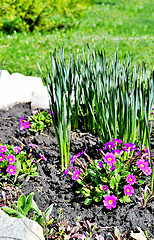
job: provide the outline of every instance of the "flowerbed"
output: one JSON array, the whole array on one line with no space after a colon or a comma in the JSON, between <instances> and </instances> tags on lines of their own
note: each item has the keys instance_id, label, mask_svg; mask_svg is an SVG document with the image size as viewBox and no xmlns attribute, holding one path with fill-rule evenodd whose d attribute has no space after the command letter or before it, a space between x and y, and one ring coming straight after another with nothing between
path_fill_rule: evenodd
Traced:
<instances>
[{"instance_id":1,"label":"flowerbed","mask_svg":"<svg viewBox=\"0 0 154 240\"><path fill-rule=\"evenodd\" d=\"M32 115L29 104L20 104L7 111L0 111L0 141L3 145L10 144L16 146L33 144L39 146L38 148L34 147L33 149L34 157L38 158L39 154L44 156L46 160L39 161L37 164L37 170L39 175L26 180L20 179L20 183L23 183L22 192L27 196L32 192L34 192L34 198L39 208L43 211L52 204L54 204L52 212L52 216L58 218L60 214L62 219L68 219L70 224L74 224L78 216L78 220L82 221L91 219L92 222L95 222L102 227L102 236L106 237L109 232L114 232L114 227L117 226L122 234L126 232L127 239L132 239L130 236L130 230L137 231L137 226L141 228L152 240L153 236L153 230L154 220L153 213L154 209L152 199L144 207L143 192L146 185L150 187L150 177L147 176L147 179L144 185L140 186L137 184L133 184L134 192L130 198L131 202L126 204L118 202L112 210L104 208L103 200L87 206L84 203L85 199L84 196L76 194L75 191L78 190L78 183L72 179L72 176L65 177L61 170L60 159L60 155L54 130L52 126L37 134L26 129L22 131L19 129L21 116L27 117ZM100 150L101 148L104 152L102 143L99 138L83 130L79 129L71 135L70 156L72 157L85 150L90 159L96 159L100 158ZM136 174L132 172L133 176L124 176L129 178L127 183L132 186L130 178L134 181L136 180L132 177ZM108 182L102 186L104 192L108 191ZM151 137L151 146L153 152L153 132L152 130ZM72 172L72 166L68 166L68 171ZM103 164L98 162L100 171ZM7 199L7 191L5 191L6 197ZM4 204L8 204L7 200ZM127 189L124 190L128 193ZM112 167L108 165L109 168Z\"/></svg>"}]
</instances>

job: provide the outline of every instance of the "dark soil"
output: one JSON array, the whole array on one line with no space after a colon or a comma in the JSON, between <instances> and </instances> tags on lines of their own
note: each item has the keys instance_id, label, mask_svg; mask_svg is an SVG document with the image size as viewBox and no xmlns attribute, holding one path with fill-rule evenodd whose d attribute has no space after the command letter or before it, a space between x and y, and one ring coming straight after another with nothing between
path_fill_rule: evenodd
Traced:
<instances>
[{"instance_id":1,"label":"dark soil","mask_svg":"<svg viewBox=\"0 0 154 240\"><path fill-rule=\"evenodd\" d=\"M60 168L60 156L56 138L53 127L48 128L42 133L34 134L27 129L23 131L19 131L19 120L22 116L27 117L32 115L29 103L25 104L19 104L6 111L0 111L0 143L17 145L20 146L21 142L27 146L29 142L40 146L36 151L44 155L47 159L47 161L40 161L38 165L39 176L26 182L25 181L22 191L26 196L32 192L34 192L34 198L38 206L41 210L45 210L50 204L54 203L54 208L52 214L54 217L58 217L59 213L59 209L64 209L64 216L72 225L76 221L78 216L80 216L80 220L90 219L94 222L103 227L107 227L102 234L106 235L106 232L113 231L115 226L117 226L121 233L132 230L137 233L137 226L141 228L144 232L146 230L151 239L154 238L154 202L151 202L150 206L146 208L142 208L139 204L137 197L140 198L144 186L134 190L136 191L132 198L132 202L128 204L119 205L111 211L105 209L102 204L94 204L89 207L83 206L83 200L75 194L76 186L76 182L72 180L70 176L65 177ZM102 147L102 145L98 138L89 133L78 131L72 134L70 156L71 157L79 152L81 152L87 148L87 154L94 158L97 153L98 155L98 149ZM151 143L152 151L154 151L154 143L153 136L151 133ZM129 235L128 233L128 239L132 239ZM154 125L153 127L153 133L154 131Z\"/></svg>"}]
</instances>

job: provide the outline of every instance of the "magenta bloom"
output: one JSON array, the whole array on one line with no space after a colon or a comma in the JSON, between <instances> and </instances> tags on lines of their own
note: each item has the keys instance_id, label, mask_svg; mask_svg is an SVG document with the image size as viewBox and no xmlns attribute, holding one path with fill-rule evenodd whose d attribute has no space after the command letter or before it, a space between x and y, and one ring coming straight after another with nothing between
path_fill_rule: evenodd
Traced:
<instances>
[{"instance_id":1,"label":"magenta bloom","mask_svg":"<svg viewBox=\"0 0 154 240\"><path fill-rule=\"evenodd\" d=\"M24 117L25 116L22 116L19 121L21 123L23 123Z\"/></svg>"},{"instance_id":2,"label":"magenta bloom","mask_svg":"<svg viewBox=\"0 0 154 240\"><path fill-rule=\"evenodd\" d=\"M111 151L114 155L115 153L119 155L121 153L120 149L114 149Z\"/></svg>"},{"instance_id":3,"label":"magenta bloom","mask_svg":"<svg viewBox=\"0 0 154 240\"><path fill-rule=\"evenodd\" d=\"M117 197L116 198L113 194L112 196L108 195L106 197L105 195L103 202L105 207L106 205L106 208L111 210L113 210L111 209L116 207L116 203Z\"/></svg>"},{"instance_id":4,"label":"magenta bloom","mask_svg":"<svg viewBox=\"0 0 154 240\"><path fill-rule=\"evenodd\" d=\"M80 176L81 172L80 170L76 170L73 174L72 179L74 180L78 180Z\"/></svg>"},{"instance_id":5,"label":"magenta bloom","mask_svg":"<svg viewBox=\"0 0 154 240\"><path fill-rule=\"evenodd\" d=\"M40 154L39 155L42 160L47 161L47 160L44 155Z\"/></svg>"},{"instance_id":6,"label":"magenta bloom","mask_svg":"<svg viewBox=\"0 0 154 240\"><path fill-rule=\"evenodd\" d=\"M98 164L99 167L102 168L103 168L103 164L102 166L103 162L101 161L99 161Z\"/></svg>"},{"instance_id":7,"label":"magenta bloom","mask_svg":"<svg viewBox=\"0 0 154 240\"><path fill-rule=\"evenodd\" d=\"M26 122L24 123L25 127L26 128L30 128L30 122Z\"/></svg>"},{"instance_id":8,"label":"magenta bloom","mask_svg":"<svg viewBox=\"0 0 154 240\"><path fill-rule=\"evenodd\" d=\"M115 157L113 153L108 153L110 152L106 153L104 158L102 159L108 164L106 165L112 166L112 164L115 164L117 159Z\"/></svg>"},{"instance_id":9,"label":"magenta bloom","mask_svg":"<svg viewBox=\"0 0 154 240\"><path fill-rule=\"evenodd\" d=\"M17 167L13 165L9 165L6 171L7 171L10 176L13 175L15 175L17 171Z\"/></svg>"},{"instance_id":10,"label":"magenta bloom","mask_svg":"<svg viewBox=\"0 0 154 240\"><path fill-rule=\"evenodd\" d=\"M68 169L64 169L66 170L63 172L65 176L66 177L68 173Z\"/></svg>"},{"instance_id":11,"label":"magenta bloom","mask_svg":"<svg viewBox=\"0 0 154 240\"><path fill-rule=\"evenodd\" d=\"M136 164L141 170L142 170L147 167L148 167L148 162L145 162L145 161L141 159L137 161Z\"/></svg>"},{"instance_id":12,"label":"magenta bloom","mask_svg":"<svg viewBox=\"0 0 154 240\"><path fill-rule=\"evenodd\" d=\"M86 152L86 148L82 153L79 153L73 156L70 160L71 160L70 163L71 164L73 164L74 160L76 160L76 158L77 158Z\"/></svg>"},{"instance_id":13,"label":"magenta bloom","mask_svg":"<svg viewBox=\"0 0 154 240\"><path fill-rule=\"evenodd\" d=\"M125 185L124 188L124 194L130 196L134 193L134 189L131 185L127 184L129 185Z\"/></svg>"},{"instance_id":14,"label":"magenta bloom","mask_svg":"<svg viewBox=\"0 0 154 240\"><path fill-rule=\"evenodd\" d=\"M109 189L107 185L103 185L102 190L107 191Z\"/></svg>"},{"instance_id":15,"label":"magenta bloom","mask_svg":"<svg viewBox=\"0 0 154 240\"><path fill-rule=\"evenodd\" d=\"M22 132L25 128L25 123L21 123L19 128Z\"/></svg>"},{"instance_id":16,"label":"magenta bloom","mask_svg":"<svg viewBox=\"0 0 154 240\"><path fill-rule=\"evenodd\" d=\"M0 153L5 152L7 151L7 147L3 145L1 145L0 148Z\"/></svg>"},{"instance_id":17,"label":"magenta bloom","mask_svg":"<svg viewBox=\"0 0 154 240\"><path fill-rule=\"evenodd\" d=\"M15 154L16 153L20 153L21 149L19 146L15 146L14 149Z\"/></svg>"},{"instance_id":18,"label":"magenta bloom","mask_svg":"<svg viewBox=\"0 0 154 240\"><path fill-rule=\"evenodd\" d=\"M0 161L3 161L5 158L5 154L1 153L0 154Z\"/></svg>"},{"instance_id":19,"label":"magenta bloom","mask_svg":"<svg viewBox=\"0 0 154 240\"><path fill-rule=\"evenodd\" d=\"M14 163L16 160L14 155L12 154L10 155L9 156L8 154L7 159L9 163Z\"/></svg>"},{"instance_id":20,"label":"magenta bloom","mask_svg":"<svg viewBox=\"0 0 154 240\"><path fill-rule=\"evenodd\" d=\"M0 161L3 162L5 158L5 154L1 153L0 154Z\"/></svg>"},{"instance_id":21,"label":"magenta bloom","mask_svg":"<svg viewBox=\"0 0 154 240\"><path fill-rule=\"evenodd\" d=\"M104 149L105 150L110 150L114 148L115 148L115 143L111 141L110 141L105 144L103 145L105 146Z\"/></svg>"},{"instance_id":22,"label":"magenta bloom","mask_svg":"<svg viewBox=\"0 0 154 240\"><path fill-rule=\"evenodd\" d=\"M120 139L112 139L114 143L117 143L122 144L124 142Z\"/></svg>"},{"instance_id":23,"label":"magenta bloom","mask_svg":"<svg viewBox=\"0 0 154 240\"><path fill-rule=\"evenodd\" d=\"M116 166L114 164L110 169L110 171L114 171L116 168Z\"/></svg>"},{"instance_id":24,"label":"magenta bloom","mask_svg":"<svg viewBox=\"0 0 154 240\"><path fill-rule=\"evenodd\" d=\"M127 183L129 183L130 185L134 185L132 184L136 183L136 179L134 175L132 174L130 175L128 175L126 179Z\"/></svg>"},{"instance_id":25,"label":"magenta bloom","mask_svg":"<svg viewBox=\"0 0 154 240\"><path fill-rule=\"evenodd\" d=\"M149 167L144 167L146 168L142 169L143 173L148 176L151 175L152 171L153 170Z\"/></svg>"},{"instance_id":26,"label":"magenta bloom","mask_svg":"<svg viewBox=\"0 0 154 240\"><path fill-rule=\"evenodd\" d=\"M136 150L135 144L131 142L129 144L127 143L124 144L125 148L122 148L126 150L124 151L128 151L128 149L131 151Z\"/></svg>"}]
</instances>

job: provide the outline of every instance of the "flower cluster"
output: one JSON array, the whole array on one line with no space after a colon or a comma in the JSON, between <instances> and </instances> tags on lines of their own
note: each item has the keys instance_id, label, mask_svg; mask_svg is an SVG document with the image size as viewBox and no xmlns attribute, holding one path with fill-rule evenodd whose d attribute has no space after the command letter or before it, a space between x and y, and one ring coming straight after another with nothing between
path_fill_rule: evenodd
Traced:
<instances>
[{"instance_id":1,"label":"flower cluster","mask_svg":"<svg viewBox=\"0 0 154 240\"><path fill-rule=\"evenodd\" d=\"M17 173L17 169L16 165L13 164L17 161L17 160L15 155L11 154L9 154L9 152L8 147L4 145L0 145L0 161L2 166L4 165L3 162L7 162L4 164L7 165L6 172L10 175L8 176L15 175ZM20 153L21 148L17 146L16 146L13 148L14 154L19 153ZM6 153L7 153L8 151L8 154L3 154ZM0 174L2 171L1 169Z\"/></svg>"},{"instance_id":2,"label":"flower cluster","mask_svg":"<svg viewBox=\"0 0 154 240\"><path fill-rule=\"evenodd\" d=\"M0 176L7 178L8 178L11 176L15 176L15 180L18 175L23 176L29 175L30 176L36 176L39 174L36 172L37 168L34 159L32 156L32 150L34 147L38 147L37 145L33 144L29 144L30 149L29 147L29 152L27 152L28 150L24 150L23 147L17 146L8 145L4 145L0 144ZM47 161L47 160L44 155L43 156L40 152L39 157L40 157L37 161L37 162L41 160Z\"/></svg>"},{"instance_id":3,"label":"flower cluster","mask_svg":"<svg viewBox=\"0 0 154 240\"><path fill-rule=\"evenodd\" d=\"M134 185L138 185L144 183L145 179L143 175L149 176L152 172L152 168L150 167L149 152L146 147L142 146L142 149L138 148L133 142L127 143L123 143L121 139L112 139L112 141L107 142L104 146L103 150L99 148L102 158L94 161L85 153L86 151L77 154L70 160L70 164L76 163L74 164L76 165L72 167L73 173L66 168L64 172L65 176L68 174L72 175L72 179L77 181L81 186L78 192L82 193L86 197L85 204L89 204L93 201L100 202L104 197L103 203L106 208L110 210L116 207L117 201L124 202L131 202L130 196L134 193ZM77 158L83 155L87 158L81 161ZM79 166L79 169L76 167Z\"/></svg>"},{"instance_id":4,"label":"flower cluster","mask_svg":"<svg viewBox=\"0 0 154 240\"><path fill-rule=\"evenodd\" d=\"M24 116L20 118L19 123L20 121L20 125L19 129L22 131L25 129L30 128L30 123L31 122L27 121L24 120Z\"/></svg>"}]
</instances>

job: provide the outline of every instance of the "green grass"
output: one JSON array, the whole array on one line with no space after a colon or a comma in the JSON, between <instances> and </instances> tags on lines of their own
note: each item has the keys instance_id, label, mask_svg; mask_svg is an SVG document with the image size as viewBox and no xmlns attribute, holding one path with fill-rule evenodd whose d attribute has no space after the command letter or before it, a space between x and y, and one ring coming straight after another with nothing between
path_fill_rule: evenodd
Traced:
<instances>
[{"instance_id":1,"label":"green grass","mask_svg":"<svg viewBox=\"0 0 154 240\"><path fill-rule=\"evenodd\" d=\"M153 58L154 52L154 2L151 0L132 0L128 1L124 0L97 0L93 6L89 7L83 16L74 20L73 25L70 21L70 28L67 27L60 30L55 30L51 32L43 33L38 32L28 33L18 33L11 35L7 35L1 32L0 35L0 61L3 62L3 68L9 71L10 73L17 72L21 73L25 75L40 76L40 73L37 66L36 59L45 70L46 62L50 60L50 52L53 52L55 48L61 47L64 43L66 58L69 56L69 49L72 49L75 53L82 50L82 46L86 51L86 45L89 44L92 50L94 46L98 49L105 49L108 60L113 54L118 46L119 58L122 59L125 53L127 54L130 52L133 56L133 64L136 60L139 63L146 62L146 66L148 70L154 67L154 62Z\"/></svg>"}]
</instances>

